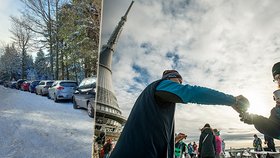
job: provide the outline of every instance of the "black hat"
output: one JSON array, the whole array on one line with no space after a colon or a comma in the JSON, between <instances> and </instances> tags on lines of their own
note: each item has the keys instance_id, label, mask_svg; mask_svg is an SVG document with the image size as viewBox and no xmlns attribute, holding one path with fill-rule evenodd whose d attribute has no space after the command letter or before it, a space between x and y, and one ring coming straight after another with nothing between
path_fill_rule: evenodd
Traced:
<instances>
[{"instance_id":1,"label":"black hat","mask_svg":"<svg viewBox=\"0 0 280 158\"><path fill-rule=\"evenodd\" d=\"M166 70L163 72L162 79L177 78L181 78L182 79L181 75L177 72L179 71L173 70Z\"/></svg>"},{"instance_id":2,"label":"black hat","mask_svg":"<svg viewBox=\"0 0 280 158\"><path fill-rule=\"evenodd\" d=\"M280 74L280 62L278 62L274 64L272 68L272 73L274 79L277 74Z\"/></svg>"}]
</instances>

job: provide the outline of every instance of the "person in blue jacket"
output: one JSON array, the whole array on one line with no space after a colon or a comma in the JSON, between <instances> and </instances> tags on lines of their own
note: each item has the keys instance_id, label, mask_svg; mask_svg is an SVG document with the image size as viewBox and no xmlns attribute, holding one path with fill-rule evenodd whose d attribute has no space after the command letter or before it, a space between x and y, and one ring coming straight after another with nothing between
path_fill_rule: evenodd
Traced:
<instances>
[{"instance_id":1,"label":"person in blue jacket","mask_svg":"<svg viewBox=\"0 0 280 158\"><path fill-rule=\"evenodd\" d=\"M197 86L187 85L182 85L183 80L180 74L175 70L167 70L163 72L162 78L148 85L143 91L137 99L133 107L121 134L109 158L174 158L174 146L175 142L174 133L174 123L175 103L190 103L220 105L227 105L232 107L239 112L248 109L249 103L247 99L241 95L236 97L208 88Z\"/></svg>"}]
</instances>

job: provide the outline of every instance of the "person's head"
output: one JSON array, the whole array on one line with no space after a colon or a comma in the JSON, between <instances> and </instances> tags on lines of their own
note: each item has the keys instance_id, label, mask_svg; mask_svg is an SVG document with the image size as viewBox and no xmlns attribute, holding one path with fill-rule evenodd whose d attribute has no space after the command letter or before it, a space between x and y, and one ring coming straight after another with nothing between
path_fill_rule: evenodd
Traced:
<instances>
[{"instance_id":1,"label":"person's head","mask_svg":"<svg viewBox=\"0 0 280 158\"><path fill-rule=\"evenodd\" d=\"M107 143L111 143L111 139L109 139L111 138L107 139Z\"/></svg>"},{"instance_id":2,"label":"person's head","mask_svg":"<svg viewBox=\"0 0 280 158\"><path fill-rule=\"evenodd\" d=\"M221 135L220 134L220 131L216 129L213 129L214 134L217 136Z\"/></svg>"},{"instance_id":3,"label":"person's head","mask_svg":"<svg viewBox=\"0 0 280 158\"><path fill-rule=\"evenodd\" d=\"M204 126L204 128L208 128L206 127L210 128L210 124L206 123Z\"/></svg>"},{"instance_id":4,"label":"person's head","mask_svg":"<svg viewBox=\"0 0 280 158\"><path fill-rule=\"evenodd\" d=\"M182 77L178 72L179 71L173 70L165 70L162 75L162 79L167 79L181 84L183 80Z\"/></svg>"},{"instance_id":5,"label":"person's head","mask_svg":"<svg viewBox=\"0 0 280 158\"><path fill-rule=\"evenodd\" d=\"M272 73L274 81L278 84L278 87L280 87L280 62L278 62L274 64L272 68Z\"/></svg>"},{"instance_id":6,"label":"person's head","mask_svg":"<svg viewBox=\"0 0 280 158\"><path fill-rule=\"evenodd\" d=\"M255 133L254 136L255 139L258 138L258 137Z\"/></svg>"}]
</instances>

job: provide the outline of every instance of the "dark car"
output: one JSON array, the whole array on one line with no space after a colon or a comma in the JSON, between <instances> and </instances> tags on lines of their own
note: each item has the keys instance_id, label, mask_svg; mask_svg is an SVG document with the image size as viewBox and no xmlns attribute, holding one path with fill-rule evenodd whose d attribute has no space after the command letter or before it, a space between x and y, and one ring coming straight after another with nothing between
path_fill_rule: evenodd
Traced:
<instances>
[{"instance_id":1,"label":"dark car","mask_svg":"<svg viewBox=\"0 0 280 158\"><path fill-rule=\"evenodd\" d=\"M3 85L5 86L3 87L9 87L9 85L10 81L4 81Z\"/></svg>"},{"instance_id":2,"label":"dark car","mask_svg":"<svg viewBox=\"0 0 280 158\"><path fill-rule=\"evenodd\" d=\"M88 114L90 117L94 117L94 110L92 102L89 101L93 99L91 98L95 98L96 82L96 77L90 77L82 80L82 81L76 89L74 93L73 100L73 107L74 109L83 108L87 109Z\"/></svg>"},{"instance_id":3,"label":"dark car","mask_svg":"<svg viewBox=\"0 0 280 158\"><path fill-rule=\"evenodd\" d=\"M23 79L19 79L18 81L17 79L16 88L17 89L21 89L21 84L25 81L27 81Z\"/></svg>"},{"instance_id":4,"label":"dark car","mask_svg":"<svg viewBox=\"0 0 280 158\"><path fill-rule=\"evenodd\" d=\"M29 92L34 93L35 93L35 89L36 91L35 87L40 83L40 80L34 80L36 81L31 81L31 82L29 86Z\"/></svg>"},{"instance_id":5,"label":"dark car","mask_svg":"<svg viewBox=\"0 0 280 158\"><path fill-rule=\"evenodd\" d=\"M8 85L9 88L16 89L17 85L17 82L15 81L11 81Z\"/></svg>"}]
</instances>

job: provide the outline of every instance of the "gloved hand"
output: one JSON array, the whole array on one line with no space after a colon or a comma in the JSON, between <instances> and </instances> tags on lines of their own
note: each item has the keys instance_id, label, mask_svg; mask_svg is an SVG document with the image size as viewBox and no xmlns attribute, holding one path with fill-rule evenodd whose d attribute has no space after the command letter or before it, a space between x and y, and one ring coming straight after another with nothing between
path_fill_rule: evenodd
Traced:
<instances>
[{"instance_id":1,"label":"gloved hand","mask_svg":"<svg viewBox=\"0 0 280 158\"><path fill-rule=\"evenodd\" d=\"M233 109L237 111L237 112L241 114L246 112L248 109L250 105L249 100L243 96L242 95L238 95L240 96L235 97L236 101L237 102L233 105L232 106Z\"/></svg>"},{"instance_id":2,"label":"gloved hand","mask_svg":"<svg viewBox=\"0 0 280 158\"><path fill-rule=\"evenodd\" d=\"M245 113L241 113L239 116L241 121L247 124L253 124L254 122L254 118L256 115L255 114L251 114L246 112Z\"/></svg>"}]
</instances>

